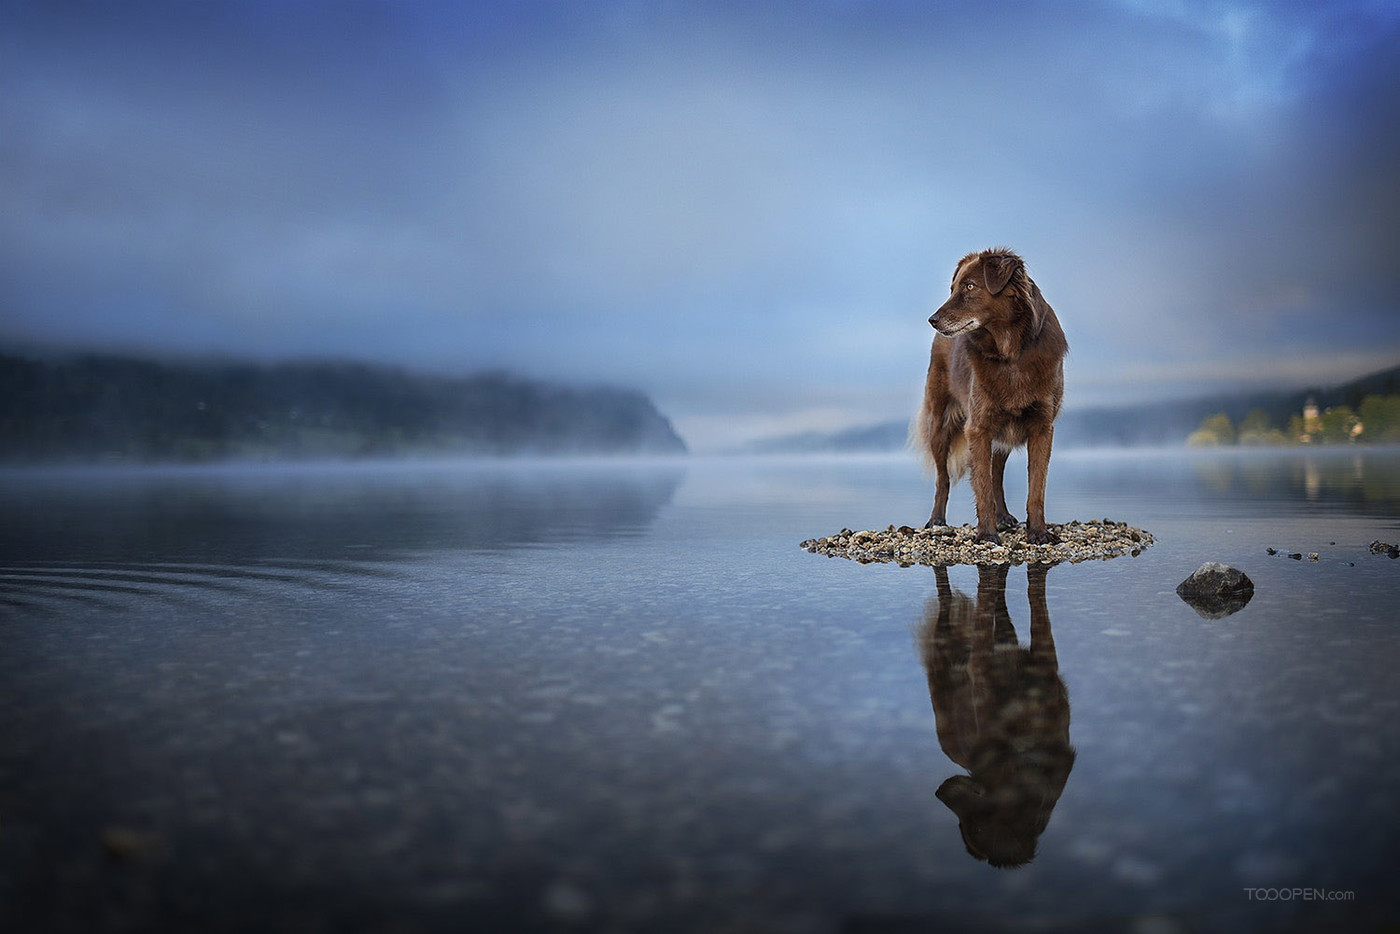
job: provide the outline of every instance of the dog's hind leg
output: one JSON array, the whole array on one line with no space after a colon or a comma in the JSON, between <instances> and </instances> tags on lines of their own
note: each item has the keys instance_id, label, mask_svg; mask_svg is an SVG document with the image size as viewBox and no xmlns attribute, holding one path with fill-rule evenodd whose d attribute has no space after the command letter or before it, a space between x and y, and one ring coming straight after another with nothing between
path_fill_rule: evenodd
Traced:
<instances>
[{"instance_id":1,"label":"dog's hind leg","mask_svg":"<svg viewBox=\"0 0 1400 934\"><path fill-rule=\"evenodd\" d=\"M1003 450L994 448L992 472L995 507L997 511L997 530L1013 529L1019 525L1019 521L1010 511L1005 499L1004 484L1004 471L1010 454L1010 450Z\"/></svg>"}]
</instances>

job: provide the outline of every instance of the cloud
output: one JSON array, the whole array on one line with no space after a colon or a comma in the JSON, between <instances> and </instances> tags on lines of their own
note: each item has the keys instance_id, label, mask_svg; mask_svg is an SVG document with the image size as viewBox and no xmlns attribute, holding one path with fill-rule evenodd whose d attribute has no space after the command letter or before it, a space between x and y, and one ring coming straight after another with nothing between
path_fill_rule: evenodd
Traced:
<instances>
[{"instance_id":1,"label":"cloud","mask_svg":"<svg viewBox=\"0 0 1400 934\"><path fill-rule=\"evenodd\" d=\"M1073 375L1088 396L1130 390L1150 369L1155 392L1190 393L1197 372L1227 372L1242 346L1267 355L1309 356L1337 369L1400 343L1397 327L1397 67L1382 54L1400 23L1384 6L1120 2L1089 7L1023 4L787 4L673 10L652 4L358 5L343 17L315 7L134 3L67 17L48 6L11 5L0 17L0 213L0 341L262 356L350 355L457 371L499 366L537 375L638 384L695 425L812 424L900 416L915 403L930 336L924 318L946 288L952 262L968 250L1007 241L1022 251L1071 335Z\"/></svg>"}]
</instances>

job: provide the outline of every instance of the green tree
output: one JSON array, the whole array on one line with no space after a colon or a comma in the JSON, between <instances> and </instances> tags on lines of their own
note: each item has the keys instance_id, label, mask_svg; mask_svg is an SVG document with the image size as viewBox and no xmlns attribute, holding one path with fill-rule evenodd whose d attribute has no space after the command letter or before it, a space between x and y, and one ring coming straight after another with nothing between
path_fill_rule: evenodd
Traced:
<instances>
[{"instance_id":1,"label":"green tree","mask_svg":"<svg viewBox=\"0 0 1400 934\"><path fill-rule=\"evenodd\" d=\"M1202 421L1198 429L1189 436L1187 440L1188 445L1195 446L1213 446L1234 444L1236 440L1236 433L1233 424L1227 415L1223 413L1218 413L1207 417Z\"/></svg>"},{"instance_id":2,"label":"green tree","mask_svg":"<svg viewBox=\"0 0 1400 934\"><path fill-rule=\"evenodd\" d=\"M1268 412L1261 408L1252 408L1239 425L1238 440L1241 445L1275 445L1285 443L1289 440L1284 433L1274 426Z\"/></svg>"},{"instance_id":3,"label":"green tree","mask_svg":"<svg viewBox=\"0 0 1400 934\"><path fill-rule=\"evenodd\" d=\"M1325 410L1320 417L1320 440L1324 443L1334 444L1349 443L1355 441L1355 430L1360 421L1355 412L1348 406L1339 406Z\"/></svg>"},{"instance_id":4,"label":"green tree","mask_svg":"<svg viewBox=\"0 0 1400 934\"><path fill-rule=\"evenodd\" d=\"M1266 410L1256 406L1250 410L1240 424L1239 429L1241 436L1247 433L1260 433L1265 432L1273 428L1272 420Z\"/></svg>"},{"instance_id":5,"label":"green tree","mask_svg":"<svg viewBox=\"0 0 1400 934\"><path fill-rule=\"evenodd\" d=\"M1358 415L1363 426L1362 440L1375 443L1400 441L1400 395L1369 395L1360 403Z\"/></svg>"}]
</instances>

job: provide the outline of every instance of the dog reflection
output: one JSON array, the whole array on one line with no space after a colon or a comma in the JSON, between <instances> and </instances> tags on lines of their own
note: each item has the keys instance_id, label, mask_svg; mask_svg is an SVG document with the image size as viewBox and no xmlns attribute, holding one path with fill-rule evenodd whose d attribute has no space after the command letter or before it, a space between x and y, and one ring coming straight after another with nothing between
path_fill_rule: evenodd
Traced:
<instances>
[{"instance_id":1,"label":"dog reflection","mask_svg":"<svg viewBox=\"0 0 1400 934\"><path fill-rule=\"evenodd\" d=\"M957 815L964 842L969 854L996 867L1016 867L1030 861L1073 766L1076 754L1069 741L1070 710L1066 688L1059 674L1046 598L1047 565L1026 565L1031 616L1029 648L1021 648L1007 608L1006 587L1009 566L979 566L977 602L950 587L946 568L936 568L937 593L927 604L918 637L942 750L970 774L950 777L936 790L937 797Z\"/></svg>"}]
</instances>

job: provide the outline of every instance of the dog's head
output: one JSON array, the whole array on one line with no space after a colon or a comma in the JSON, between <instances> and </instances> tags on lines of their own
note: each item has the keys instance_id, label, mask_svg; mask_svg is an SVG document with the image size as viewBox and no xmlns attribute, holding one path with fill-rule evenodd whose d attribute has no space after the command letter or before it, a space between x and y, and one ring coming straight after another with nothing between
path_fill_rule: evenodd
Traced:
<instances>
[{"instance_id":1,"label":"dog's head","mask_svg":"<svg viewBox=\"0 0 1400 934\"><path fill-rule=\"evenodd\" d=\"M1043 322L1043 303L1037 300L1034 284L1026 273L1024 261L1009 249L997 248L970 254L958 262L952 282L950 298L929 318L929 323L942 334L950 337L986 329L998 338L997 343L1002 344L1002 337L1028 321L1032 338L1040 333Z\"/></svg>"}]
</instances>

